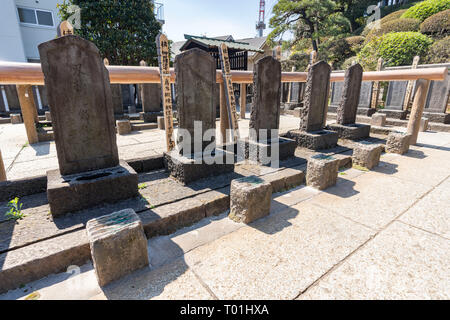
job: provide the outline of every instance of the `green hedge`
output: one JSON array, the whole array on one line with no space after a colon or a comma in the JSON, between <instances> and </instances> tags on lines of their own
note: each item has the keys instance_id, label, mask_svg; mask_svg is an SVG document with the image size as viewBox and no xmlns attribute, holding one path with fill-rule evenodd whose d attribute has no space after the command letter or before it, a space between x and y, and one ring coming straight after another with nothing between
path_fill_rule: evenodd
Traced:
<instances>
[{"instance_id":1,"label":"green hedge","mask_svg":"<svg viewBox=\"0 0 450 320\"><path fill-rule=\"evenodd\" d=\"M358 61L358 60L357 56L353 56L347 59L341 64L341 68L339 69L345 70L352 65L353 61L359 62Z\"/></svg>"},{"instance_id":2,"label":"green hedge","mask_svg":"<svg viewBox=\"0 0 450 320\"><path fill-rule=\"evenodd\" d=\"M408 10L404 9L403 10L399 10L389 14L379 20L379 23L382 24L386 23L393 20L399 19L403 13L404 13ZM362 36L366 37L372 30L374 28L375 24L378 21L373 21L365 26L364 30L362 31L361 36Z\"/></svg>"},{"instance_id":3,"label":"green hedge","mask_svg":"<svg viewBox=\"0 0 450 320\"><path fill-rule=\"evenodd\" d=\"M450 36L448 36L440 40L435 42L431 47L428 54L424 60L425 63L448 63L450 60Z\"/></svg>"},{"instance_id":4,"label":"green hedge","mask_svg":"<svg viewBox=\"0 0 450 320\"><path fill-rule=\"evenodd\" d=\"M440 36L444 35L450 31L450 9L442 11L429 17L420 25L420 30L422 33L429 34L435 36Z\"/></svg>"},{"instance_id":5,"label":"green hedge","mask_svg":"<svg viewBox=\"0 0 450 320\"><path fill-rule=\"evenodd\" d=\"M414 18L423 21L427 18L439 12L450 8L450 0L426 0L415 5L409 8L400 18Z\"/></svg>"},{"instance_id":6,"label":"green hedge","mask_svg":"<svg viewBox=\"0 0 450 320\"><path fill-rule=\"evenodd\" d=\"M426 56L429 48L433 42L433 40L418 32L396 32L392 33L389 33L377 38L375 38L365 45L358 55L358 60L366 70L375 70L378 57L383 57L386 66L398 66L411 64L414 56L418 55L422 57Z\"/></svg>"},{"instance_id":7,"label":"green hedge","mask_svg":"<svg viewBox=\"0 0 450 320\"><path fill-rule=\"evenodd\" d=\"M395 19L381 24L380 28L373 28L369 33L365 39L366 43L375 37L378 37L384 34L395 32L419 31L420 25L420 21L416 19L408 18L402 19Z\"/></svg>"}]
</instances>

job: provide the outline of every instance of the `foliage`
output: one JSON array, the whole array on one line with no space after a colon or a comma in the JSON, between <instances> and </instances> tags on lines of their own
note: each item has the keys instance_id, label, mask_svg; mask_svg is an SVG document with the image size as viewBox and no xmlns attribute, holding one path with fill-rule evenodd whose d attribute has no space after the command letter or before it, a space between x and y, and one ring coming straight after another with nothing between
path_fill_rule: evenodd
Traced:
<instances>
[{"instance_id":1,"label":"foliage","mask_svg":"<svg viewBox=\"0 0 450 320\"><path fill-rule=\"evenodd\" d=\"M431 16L424 20L424 22L420 26L420 31L425 34L429 34L438 37L450 33L450 9L447 10L442 11Z\"/></svg>"},{"instance_id":2,"label":"foliage","mask_svg":"<svg viewBox=\"0 0 450 320\"><path fill-rule=\"evenodd\" d=\"M351 57L346 59L341 65L341 69L344 70L345 70L352 65L353 61L359 62L358 61L358 60L357 56L353 56Z\"/></svg>"},{"instance_id":3,"label":"foliage","mask_svg":"<svg viewBox=\"0 0 450 320\"><path fill-rule=\"evenodd\" d=\"M345 38L345 39L349 45L352 51L356 53L357 52L360 50L364 42L364 37L360 36L353 36Z\"/></svg>"},{"instance_id":4,"label":"foliage","mask_svg":"<svg viewBox=\"0 0 450 320\"><path fill-rule=\"evenodd\" d=\"M441 40L437 41L431 46L428 54L424 60L425 63L431 63L429 64L438 63L448 63L450 60L450 36L447 36Z\"/></svg>"},{"instance_id":5,"label":"foliage","mask_svg":"<svg viewBox=\"0 0 450 320\"><path fill-rule=\"evenodd\" d=\"M450 8L450 0L426 0L415 5L409 8L402 16L402 18L413 18L418 19L422 22L427 18L439 12Z\"/></svg>"},{"instance_id":6,"label":"foliage","mask_svg":"<svg viewBox=\"0 0 450 320\"><path fill-rule=\"evenodd\" d=\"M366 42L370 41L374 37L378 37L384 34L392 32L400 32L415 31L419 31L420 21L416 19L405 18L403 19L398 19L390 20L386 22L382 22L379 28L372 28L365 40Z\"/></svg>"},{"instance_id":7,"label":"foliage","mask_svg":"<svg viewBox=\"0 0 450 320\"><path fill-rule=\"evenodd\" d=\"M284 61L281 62L283 71L291 71L294 66L296 71L305 71L309 63L309 54L296 51L298 52L293 52L290 56L288 60Z\"/></svg>"},{"instance_id":8,"label":"foliage","mask_svg":"<svg viewBox=\"0 0 450 320\"><path fill-rule=\"evenodd\" d=\"M355 54L352 49L348 41L344 38L336 39L332 38L320 44L320 51L319 49L318 59L326 61L332 65L333 69L338 69L343 62L349 57Z\"/></svg>"},{"instance_id":9,"label":"foliage","mask_svg":"<svg viewBox=\"0 0 450 320\"><path fill-rule=\"evenodd\" d=\"M16 197L15 198L8 202L7 206L9 209L10 210L6 212L5 215L8 219L18 220L22 219L25 215L23 214L21 210L23 205L22 203L19 203L19 199L20 198Z\"/></svg>"},{"instance_id":10,"label":"foliage","mask_svg":"<svg viewBox=\"0 0 450 320\"><path fill-rule=\"evenodd\" d=\"M375 70L378 57L383 57L386 66L398 66L411 64L414 56L418 55L424 57L426 54L433 41L426 36L418 32L396 32L392 33L389 33L377 38L373 39L365 45L358 55L358 60L366 70Z\"/></svg>"},{"instance_id":11,"label":"foliage","mask_svg":"<svg viewBox=\"0 0 450 320\"><path fill-rule=\"evenodd\" d=\"M81 28L74 30L75 34L93 42L99 49L103 57L108 58L111 65L139 65L140 60L144 60L150 65L157 65L157 56L155 40L157 35L161 31L161 26L154 16L154 6L152 0L135 0L131 1L115 0L99 0L95 1L77 0L64 0L63 4L58 4L59 14L62 20L67 20L73 13L68 11L70 5L76 5L80 7L81 11Z\"/></svg>"}]
</instances>

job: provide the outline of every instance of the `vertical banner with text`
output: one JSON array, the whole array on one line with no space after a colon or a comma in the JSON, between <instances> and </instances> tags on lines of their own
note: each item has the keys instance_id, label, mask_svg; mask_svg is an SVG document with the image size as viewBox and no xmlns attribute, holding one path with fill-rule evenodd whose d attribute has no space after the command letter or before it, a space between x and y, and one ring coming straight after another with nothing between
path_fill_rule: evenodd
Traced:
<instances>
[{"instance_id":1,"label":"vertical banner with text","mask_svg":"<svg viewBox=\"0 0 450 320\"><path fill-rule=\"evenodd\" d=\"M227 46L223 42L219 48L219 53L221 62L223 79L225 91L227 109L229 122L229 126L233 132L232 137L232 142L236 143L239 138L239 129L237 116L236 111L236 103L233 88L231 75L231 71Z\"/></svg>"},{"instance_id":2,"label":"vertical banner with text","mask_svg":"<svg viewBox=\"0 0 450 320\"><path fill-rule=\"evenodd\" d=\"M159 65L161 81L161 88L164 116L166 138L167 150L172 151L175 147L175 143L173 139L173 123L172 104L171 85L170 81L171 77L170 71L169 50L169 46L167 37L163 34L159 34L156 39Z\"/></svg>"}]
</instances>

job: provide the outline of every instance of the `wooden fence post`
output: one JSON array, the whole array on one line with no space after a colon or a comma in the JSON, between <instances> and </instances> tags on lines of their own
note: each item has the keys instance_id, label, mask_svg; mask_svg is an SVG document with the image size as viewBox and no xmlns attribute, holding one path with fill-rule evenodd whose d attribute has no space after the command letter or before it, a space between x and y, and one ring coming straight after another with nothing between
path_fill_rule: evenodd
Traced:
<instances>
[{"instance_id":1,"label":"wooden fence post","mask_svg":"<svg viewBox=\"0 0 450 320\"><path fill-rule=\"evenodd\" d=\"M410 145L415 145L417 142L418 135L420 128L421 119L423 114L424 109L430 84L429 80L422 79L418 79L416 83L416 87L417 89L412 108L409 120L407 129L407 133L411 135L410 141Z\"/></svg>"},{"instance_id":2,"label":"wooden fence post","mask_svg":"<svg viewBox=\"0 0 450 320\"><path fill-rule=\"evenodd\" d=\"M373 88L371 105L370 107L374 109L376 109L378 105L379 98L380 92L380 82L378 81L374 81ZM381 71L383 67L384 60L380 57L378 60L377 65L377 71Z\"/></svg>"},{"instance_id":3,"label":"wooden fence post","mask_svg":"<svg viewBox=\"0 0 450 320\"><path fill-rule=\"evenodd\" d=\"M409 80L411 81L408 81L406 92L404 100L403 110L408 110L409 104L410 106L410 101L412 96L412 92L415 81ZM415 56L413 60L413 63L411 69L417 69L420 57L419 56Z\"/></svg>"},{"instance_id":4,"label":"wooden fence post","mask_svg":"<svg viewBox=\"0 0 450 320\"><path fill-rule=\"evenodd\" d=\"M225 87L223 82L221 82L220 85L220 125L221 143L224 144L228 141L228 138L226 134L226 129L229 129L229 122L227 109L225 91Z\"/></svg>"},{"instance_id":5,"label":"wooden fence post","mask_svg":"<svg viewBox=\"0 0 450 320\"><path fill-rule=\"evenodd\" d=\"M0 182L5 181L7 180L6 176L6 172L4 164L2 157L2 154L0 149Z\"/></svg>"},{"instance_id":6,"label":"wooden fence post","mask_svg":"<svg viewBox=\"0 0 450 320\"><path fill-rule=\"evenodd\" d=\"M20 105L28 139L29 144L33 144L38 142L38 136L37 132L36 125L39 121L37 112L34 100L32 86L30 85L17 85L17 89Z\"/></svg>"},{"instance_id":7,"label":"wooden fence post","mask_svg":"<svg viewBox=\"0 0 450 320\"><path fill-rule=\"evenodd\" d=\"M240 83L240 115L241 119L245 119L246 113L246 84L242 83L241 85Z\"/></svg>"}]
</instances>

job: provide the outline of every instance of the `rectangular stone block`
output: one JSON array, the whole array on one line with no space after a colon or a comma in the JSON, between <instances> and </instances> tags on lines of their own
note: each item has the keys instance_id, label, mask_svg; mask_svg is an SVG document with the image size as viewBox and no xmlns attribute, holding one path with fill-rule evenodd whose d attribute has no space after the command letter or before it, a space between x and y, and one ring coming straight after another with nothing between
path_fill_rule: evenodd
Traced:
<instances>
[{"instance_id":1,"label":"rectangular stone block","mask_svg":"<svg viewBox=\"0 0 450 320\"><path fill-rule=\"evenodd\" d=\"M256 162L259 162L265 165L271 165L271 162L267 162L266 157L270 158L273 153L275 148L278 148L278 153L279 155L277 160L283 160L294 156L297 145L296 141L291 139L283 138L279 138L278 142L264 141L256 142L248 139L244 141L245 145L245 154L246 158Z\"/></svg>"},{"instance_id":2,"label":"rectangular stone block","mask_svg":"<svg viewBox=\"0 0 450 320\"><path fill-rule=\"evenodd\" d=\"M130 120L126 120L117 120L116 122L117 128L117 132L119 135L123 135L128 134L131 132L131 125Z\"/></svg>"},{"instance_id":3,"label":"rectangular stone block","mask_svg":"<svg viewBox=\"0 0 450 320\"><path fill-rule=\"evenodd\" d=\"M429 123L429 119L427 118L421 118L420 127L420 132L424 132L428 130Z\"/></svg>"},{"instance_id":4,"label":"rectangular stone block","mask_svg":"<svg viewBox=\"0 0 450 320\"><path fill-rule=\"evenodd\" d=\"M347 139L354 140L361 139L369 137L370 133L370 125L364 124L356 124L358 123L344 125L335 123L336 124L330 124L327 128L338 133L339 138L343 139Z\"/></svg>"},{"instance_id":5,"label":"rectangular stone block","mask_svg":"<svg viewBox=\"0 0 450 320\"><path fill-rule=\"evenodd\" d=\"M353 166L361 167L369 170L378 165L379 163L381 154L384 149L384 146L380 144L374 143L367 141L360 141L353 149L353 153L352 158Z\"/></svg>"},{"instance_id":6,"label":"rectangular stone block","mask_svg":"<svg viewBox=\"0 0 450 320\"><path fill-rule=\"evenodd\" d=\"M399 132L390 132L388 136L385 148L386 152L391 153L403 154L407 152L408 152L410 139L411 136L405 133Z\"/></svg>"},{"instance_id":7,"label":"rectangular stone block","mask_svg":"<svg viewBox=\"0 0 450 320\"><path fill-rule=\"evenodd\" d=\"M171 176L181 183L186 184L193 182L197 180L211 176L215 176L234 171L234 166L235 158L234 154L217 148L214 154L208 156L208 155L201 153L184 156L179 154L178 150L164 153L164 163ZM198 156L200 160L196 163L195 159ZM229 163L226 162L228 158Z\"/></svg>"},{"instance_id":8,"label":"rectangular stone block","mask_svg":"<svg viewBox=\"0 0 450 320\"><path fill-rule=\"evenodd\" d=\"M141 221L133 209L127 209L97 218L88 221L86 227L88 237L90 245L91 253L97 279L100 286L104 286L113 281L144 267L149 266L149 260L147 248L147 241Z\"/></svg>"},{"instance_id":9,"label":"rectangular stone block","mask_svg":"<svg viewBox=\"0 0 450 320\"><path fill-rule=\"evenodd\" d=\"M423 116L429 119L430 122L433 122L446 124L450 124L450 113L441 113L427 112L423 112Z\"/></svg>"},{"instance_id":10,"label":"rectangular stone block","mask_svg":"<svg viewBox=\"0 0 450 320\"><path fill-rule=\"evenodd\" d=\"M369 117L373 115L377 110L374 108L370 108L358 107L357 111L357 115L367 116Z\"/></svg>"},{"instance_id":11,"label":"rectangular stone block","mask_svg":"<svg viewBox=\"0 0 450 320\"><path fill-rule=\"evenodd\" d=\"M386 114L380 113L376 113L372 115L371 121L371 125L383 127L386 125Z\"/></svg>"},{"instance_id":12,"label":"rectangular stone block","mask_svg":"<svg viewBox=\"0 0 450 320\"><path fill-rule=\"evenodd\" d=\"M236 179L231 182L230 193L230 211L229 218L236 222L250 223L269 214L270 210L272 191L272 186L270 182L267 182L260 178L255 176L243 177L245 178Z\"/></svg>"},{"instance_id":13,"label":"rectangular stone block","mask_svg":"<svg viewBox=\"0 0 450 320\"><path fill-rule=\"evenodd\" d=\"M331 148L336 147L337 143L339 137L337 133L333 131L325 130L316 131L312 132L306 132L299 130L291 130L287 133L287 137L296 141L298 146L313 150L319 150Z\"/></svg>"},{"instance_id":14,"label":"rectangular stone block","mask_svg":"<svg viewBox=\"0 0 450 320\"><path fill-rule=\"evenodd\" d=\"M107 202L112 203L121 200L138 196L138 174L124 161L120 161L120 165L114 167L76 174L70 175L61 175L59 170L51 170L47 172L47 196L52 216L58 216L70 212L74 212Z\"/></svg>"},{"instance_id":15,"label":"rectangular stone block","mask_svg":"<svg viewBox=\"0 0 450 320\"><path fill-rule=\"evenodd\" d=\"M407 110L395 110L383 109L379 109L377 112L386 114L387 118L391 118L396 119L405 120L407 116L408 112Z\"/></svg>"},{"instance_id":16,"label":"rectangular stone block","mask_svg":"<svg viewBox=\"0 0 450 320\"><path fill-rule=\"evenodd\" d=\"M333 157L328 155L322 154L318 154L308 159L306 177L306 182L307 186L310 186L320 190L323 190L336 184L338 175L339 163L339 159Z\"/></svg>"},{"instance_id":17,"label":"rectangular stone block","mask_svg":"<svg viewBox=\"0 0 450 320\"><path fill-rule=\"evenodd\" d=\"M164 114L163 112L141 112L140 115L140 119L148 123L153 123L157 122L157 118L162 116L163 118Z\"/></svg>"}]
</instances>

